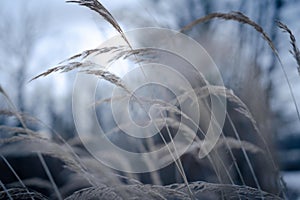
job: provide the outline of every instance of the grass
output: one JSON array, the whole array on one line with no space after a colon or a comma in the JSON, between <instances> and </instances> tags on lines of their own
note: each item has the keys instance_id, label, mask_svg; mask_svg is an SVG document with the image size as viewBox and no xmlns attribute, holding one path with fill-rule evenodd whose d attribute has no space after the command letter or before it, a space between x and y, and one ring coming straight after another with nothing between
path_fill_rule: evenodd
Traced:
<instances>
[{"instance_id":1,"label":"grass","mask_svg":"<svg viewBox=\"0 0 300 200\"><path fill-rule=\"evenodd\" d=\"M135 96L134 100L145 109L147 103L158 105L168 116L162 115L155 120L156 124L167 124L163 132L159 130L160 143L149 138L141 145L128 140L129 145L136 145L139 150L152 149L163 146L170 140L170 147L159 156L158 160L169 160L174 162L168 168L176 172L178 182L171 184L164 184L164 171L155 171L149 174L152 184L145 184L143 178L137 174L132 174L109 169L101 164L86 151L78 137L66 141L57 133L53 131L58 141L40 136L39 131L33 130L27 127L27 121L40 122L34 118L18 112L4 89L0 85L0 91L7 101L10 108L6 110L0 110L0 115L7 117L14 117L20 122L21 126L15 127L0 125L0 131L5 133L0 140L0 156L6 167L5 173L11 173L15 181L0 180L0 199L282 199L286 198L286 188L284 182L279 174L279 170L273 155L272 141L267 141L250 110L244 102L229 89L222 86L211 85L204 77L199 77L199 86L190 91L183 91L181 95L169 102L160 101L152 98L142 98ZM65 60L49 70L34 77L31 81L56 72L65 73L74 70L83 73L96 76L124 90L124 95L116 99L108 98L101 99L91 104L96 107L109 103L113 100L120 100L128 96L134 95L122 80L122 78L107 70L106 66L101 66L87 59L101 54L110 53L115 56L110 63L120 59L129 59L138 63L151 62L160 52L153 49L133 49L117 21L103 5L96 0L75 0L66 2L75 3L87 7L101 16L118 31L128 46L105 47L100 49L92 49L84 51ZM210 94L220 99L225 97L229 107L226 113L226 130L221 127L221 136L214 148L205 158L201 156L211 141L203 139L205 135L205 127L194 122L189 115L173 103L177 101L185 103L191 100L189 95L194 91L197 96L196 102L191 102L191 105L202 102L203 110L207 111L209 116L216 122L215 116L210 113ZM241 24L246 24L254 28L265 40L279 61L290 90L299 119L299 112L291 85L275 46L270 38L263 28L240 12L230 13L212 13L196 20L181 29L181 32L186 32L199 24L218 18L225 20L234 20ZM176 159L178 149L175 145L172 138L174 131L180 129L188 138L195 133L196 137L188 150L180 159ZM28 158L28 164L42 168L41 176L27 177L19 176L24 173L16 165L18 158ZM292 47L292 53L300 70L300 54L296 44L296 40L291 30L284 23L278 22L278 26L289 34ZM250 132L241 133L237 125L236 115L242 122L250 127L242 130ZM106 133L108 136L117 134L121 127L116 127ZM131 162L124 158L119 158L122 165L130 167ZM199 180L190 181L193 177L193 173L197 174ZM245 139L247 134L252 134L252 140ZM151 160L144 163L149 166L153 165ZM187 120L187 124L182 123L181 119ZM122 124L122 126L130 126L130 124ZM267 169L260 169L263 165ZM58 178L63 175L63 180ZM88 138L91 142L94 138Z\"/></svg>"}]
</instances>

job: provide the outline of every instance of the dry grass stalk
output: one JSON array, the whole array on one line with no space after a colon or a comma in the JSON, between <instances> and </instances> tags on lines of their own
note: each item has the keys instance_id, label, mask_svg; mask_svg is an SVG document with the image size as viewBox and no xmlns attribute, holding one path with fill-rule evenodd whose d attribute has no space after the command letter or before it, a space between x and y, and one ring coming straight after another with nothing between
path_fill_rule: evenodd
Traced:
<instances>
[{"instance_id":1,"label":"dry grass stalk","mask_svg":"<svg viewBox=\"0 0 300 200\"><path fill-rule=\"evenodd\" d=\"M3 192L3 194L5 194L7 199L12 200L13 200L13 199L10 194L6 187L2 182L1 180L0 182L0 184L1 188L5 191L1 191L0 190L0 194L1 196L1 192Z\"/></svg>"},{"instance_id":2,"label":"dry grass stalk","mask_svg":"<svg viewBox=\"0 0 300 200\"><path fill-rule=\"evenodd\" d=\"M190 199L186 192L187 192L187 187L183 184L174 184L166 186L136 185L125 185L113 187L92 187L83 189L76 192L67 198L65 200L90 199L94 199L96 198L105 200L112 199L147 199L151 200L166 199L183 199L187 200ZM189 185L195 195L195 198L200 199L217 199L221 198L230 199L261 199L261 191L250 187L244 186L233 185L225 184L216 184L199 181L189 184ZM283 200L279 197L269 193L263 192L262 195L265 200Z\"/></svg>"},{"instance_id":3,"label":"dry grass stalk","mask_svg":"<svg viewBox=\"0 0 300 200\"><path fill-rule=\"evenodd\" d=\"M65 65L61 65L50 69L43 73L35 77L30 80L31 81L44 76L47 76L55 72L59 72L63 73L71 71L77 69L82 69L78 72L82 72L88 74L99 76L105 80L111 83L124 89L130 93L120 78L116 75L108 71L103 69L105 67L100 66L97 64L93 62L89 61L86 61L82 62L71 62ZM85 70L83 69L88 68ZM92 68L97 68L95 69Z\"/></svg>"},{"instance_id":4,"label":"dry grass stalk","mask_svg":"<svg viewBox=\"0 0 300 200\"><path fill-rule=\"evenodd\" d=\"M59 62L59 64L55 67L48 69L47 71L40 74L36 76L29 81L30 82L41 77L47 76L55 72L60 72L62 73L71 71L77 69L90 67L97 64L90 61L86 61L82 62L82 60L88 57L88 56L97 55L110 52L119 51L123 50L124 48L123 46L119 46L117 47L106 47L98 49L94 49L86 50L81 53L75 55L63 61ZM74 60L78 58L80 58L80 61L76 61ZM68 63L64 64L62 64L66 62ZM1 89L0 91L1 93Z\"/></svg>"},{"instance_id":5,"label":"dry grass stalk","mask_svg":"<svg viewBox=\"0 0 300 200\"><path fill-rule=\"evenodd\" d=\"M94 199L94 198L106 200L115 199L143 199L156 200L161 199L159 200L176 199L190 199L187 194L169 188L165 188L162 186L140 185L118 185L120 186L110 187L106 186L102 187L94 187L86 188L76 192L72 195L65 199L68 200L78 199L76 200L84 199Z\"/></svg>"},{"instance_id":6,"label":"dry grass stalk","mask_svg":"<svg viewBox=\"0 0 300 200\"><path fill-rule=\"evenodd\" d=\"M12 110L14 110L15 114L15 115L21 124L23 128L27 129L27 127L24 121L24 120L23 116L18 113L17 110L16 106L14 104L8 95L2 87L0 84L0 93L3 94L9 105Z\"/></svg>"},{"instance_id":7,"label":"dry grass stalk","mask_svg":"<svg viewBox=\"0 0 300 200\"><path fill-rule=\"evenodd\" d=\"M69 62L75 59L80 58L82 60L88 57L89 56L96 55L94 56L101 54L110 52L119 51L125 48L124 46L118 46L116 47L106 47L93 49L82 51L84 52L75 55L65 60L60 62L59 65L65 62Z\"/></svg>"},{"instance_id":8,"label":"dry grass stalk","mask_svg":"<svg viewBox=\"0 0 300 200\"><path fill-rule=\"evenodd\" d=\"M123 31L120 26L111 14L99 1L95 0L68 0L65 2L70 3L76 3L82 6L85 6L94 11L100 15L108 22L118 31L129 46L131 46L130 45Z\"/></svg>"},{"instance_id":9,"label":"dry grass stalk","mask_svg":"<svg viewBox=\"0 0 300 200\"><path fill-rule=\"evenodd\" d=\"M220 147L225 145L228 144L228 147L232 149L240 149L244 148L247 151L254 154L259 153L265 153L263 149L262 149L256 145L252 143L246 141L240 140L238 140L234 138L230 137L226 137L226 138L219 139L219 140L216 147Z\"/></svg>"},{"instance_id":10,"label":"dry grass stalk","mask_svg":"<svg viewBox=\"0 0 300 200\"><path fill-rule=\"evenodd\" d=\"M27 193L30 193L28 189L24 183L13 168L6 158L1 154L0 154L2 159L9 168L10 170L14 175L17 179L21 186L25 189ZM31 195L31 199L34 200L34 199Z\"/></svg>"},{"instance_id":11,"label":"dry grass stalk","mask_svg":"<svg viewBox=\"0 0 300 200\"><path fill-rule=\"evenodd\" d=\"M50 171L47 164L46 163L41 153L39 151L37 154L40 161L48 177L48 178L52 185L55 193L57 197L59 200L63 200L63 199L60 193L57 185L56 184Z\"/></svg>"},{"instance_id":12,"label":"dry grass stalk","mask_svg":"<svg viewBox=\"0 0 300 200\"><path fill-rule=\"evenodd\" d=\"M297 63L298 67L297 67L299 75L300 75L300 53L298 48L296 44L296 40L295 37L292 32L287 26L288 25L283 24L282 22L278 21L277 23L278 27L282 29L283 31L288 33L290 37L290 42L292 46L292 50L290 50L290 52L293 56L295 59Z\"/></svg>"},{"instance_id":13,"label":"dry grass stalk","mask_svg":"<svg viewBox=\"0 0 300 200\"><path fill-rule=\"evenodd\" d=\"M258 133L259 131L256 121L249 110L247 106L240 98L236 96L232 90L222 86L206 85L206 86L198 88L188 91L177 97L178 101L182 102L188 99L190 93L194 93L196 94L198 99L202 99L207 98L211 95L219 96L223 96L228 101L232 103L237 105L236 111L240 113L250 120L254 128Z\"/></svg>"},{"instance_id":14,"label":"dry grass stalk","mask_svg":"<svg viewBox=\"0 0 300 200\"><path fill-rule=\"evenodd\" d=\"M192 22L181 29L181 32L184 32L194 27L195 25L209 21L215 18L218 18L226 20L232 20L236 21L240 23L247 24L254 28L257 32L261 33L263 37L268 43L271 48L274 52L278 52L277 51L272 41L268 35L265 32L262 27L250 19L242 13L240 12L232 12L230 13L212 13L207 15Z\"/></svg>"},{"instance_id":15,"label":"dry grass stalk","mask_svg":"<svg viewBox=\"0 0 300 200\"><path fill-rule=\"evenodd\" d=\"M101 69L98 69L94 70L83 70L79 72L83 72L87 74L91 74L94 75L99 76L105 80L113 84L122 88L128 92L130 93L128 89L126 87L121 78L114 74L108 71L106 71Z\"/></svg>"},{"instance_id":16,"label":"dry grass stalk","mask_svg":"<svg viewBox=\"0 0 300 200\"><path fill-rule=\"evenodd\" d=\"M213 19L218 18L228 20L233 20L238 22L241 23L250 25L252 27L263 36L264 40L267 41L268 45L269 45L280 64L280 66L284 75L284 77L288 85L291 97L292 97L293 103L295 107L299 121L300 121L300 113L294 93L289 78L281 60L279 56L278 52L269 36L266 33L261 26L256 23L240 12L233 12L229 13L212 13L207 15L192 22L181 29L181 33L182 32L186 31L194 27L195 25L206 22Z\"/></svg>"},{"instance_id":17,"label":"dry grass stalk","mask_svg":"<svg viewBox=\"0 0 300 200\"><path fill-rule=\"evenodd\" d=\"M39 120L34 117L30 116L25 113L20 112L16 111L13 111L5 109L1 110L0 108L0 115L4 115L8 117L14 117L18 118L16 117L21 116L24 120L25 122L38 123L41 121Z\"/></svg>"},{"instance_id":18,"label":"dry grass stalk","mask_svg":"<svg viewBox=\"0 0 300 200\"><path fill-rule=\"evenodd\" d=\"M256 124L256 122L252 116L251 112L249 111L247 107L232 91L222 87L217 86L217 87L213 89L210 85L208 89L206 85L206 87L200 88L200 95L218 95L225 96L225 98L229 101L238 105L238 108L234 109L237 111L247 118L249 119L255 130L264 143L270 159L273 162L272 154L271 154L266 142L265 141L258 128ZM231 118L228 113L226 111L226 115L233 129L235 135L237 139L236 142L238 143L241 148L243 154L249 167L250 171L255 182L257 188L262 191L254 169L253 168L246 150L242 144L242 140L240 138L239 134L236 129L234 124L231 119ZM229 144L227 140L225 140L227 146L229 147ZM261 198L263 198L262 194L261 193ZM233 159L235 159L234 156Z\"/></svg>"},{"instance_id":19,"label":"dry grass stalk","mask_svg":"<svg viewBox=\"0 0 300 200\"><path fill-rule=\"evenodd\" d=\"M98 178L91 174L82 161L82 159L77 156L68 144L62 145L56 143L51 140L37 136L25 135L19 135L8 138L2 139L1 138L0 143L0 154L4 156L15 155L13 156L19 155L17 156L31 155L35 153L41 153L48 156L58 159L64 163L68 169L80 175L86 179L91 185L96 186L102 182ZM16 151L17 148L20 151Z\"/></svg>"},{"instance_id":20,"label":"dry grass stalk","mask_svg":"<svg viewBox=\"0 0 300 200\"><path fill-rule=\"evenodd\" d=\"M152 48L144 48L132 49L128 49L124 48L115 55L109 62L120 59L120 58L127 59L131 58L136 64L137 63L145 62L150 60L153 61L156 55L157 57L158 53L159 50ZM134 57L132 58L130 57Z\"/></svg>"},{"instance_id":21,"label":"dry grass stalk","mask_svg":"<svg viewBox=\"0 0 300 200\"><path fill-rule=\"evenodd\" d=\"M65 65L60 65L56 67L54 67L50 69L45 72L38 75L31 79L29 82L39 78L42 77L47 76L55 72L60 72L62 73L71 71L75 69L88 67L93 63L87 62L84 63L80 62L71 62Z\"/></svg>"},{"instance_id":22,"label":"dry grass stalk","mask_svg":"<svg viewBox=\"0 0 300 200\"><path fill-rule=\"evenodd\" d=\"M49 190L52 190L52 185L49 181L36 177L35 178L23 179L22 182L29 187L37 187ZM8 184L7 184L9 188L16 187L14 188L22 186L20 183L20 181L16 182L15 182Z\"/></svg>"},{"instance_id":23,"label":"dry grass stalk","mask_svg":"<svg viewBox=\"0 0 300 200\"><path fill-rule=\"evenodd\" d=\"M19 200L26 199L30 199L31 197L35 199L36 200L45 200L49 199L45 197L41 194L37 192L32 191L31 190L29 194L26 190L27 189L21 188L11 188L4 191L0 191L0 199L10 199L14 200L21 199Z\"/></svg>"},{"instance_id":24,"label":"dry grass stalk","mask_svg":"<svg viewBox=\"0 0 300 200\"><path fill-rule=\"evenodd\" d=\"M1 93L6 97L4 98L9 99L9 97L5 91L0 84L0 93Z\"/></svg>"},{"instance_id":25,"label":"dry grass stalk","mask_svg":"<svg viewBox=\"0 0 300 200\"><path fill-rule=\"evenodd\" d=\"M193 191L196 197L200 198L198 199L211 196L216 198L213 199L219 199L221 196L226 199L255 199L276 200L281 200L283 199L277 196L251 187L245 186L234 185L226 184L221 184L209 183L201 181L197 181L190 184L189 185L190 187ZM186 190L185 186L182 184L173 184L165 187L170 188L171 188L177 191L180 191L185 192Z\"/></svg>"},{"instance_id":26,"label":"dry grass stalk","mask_svg":"<svg viewBox=\"0 0 300 200\"><path fill-rule=\"evenodd\" d=\"M8 135L21 134L27 134L33 136L40 137L39 134L29 129L27 129L20 127L13 127L2 125L0 125L0 130L3 130L4 132L10 134ZM2 143L2 139L0 139L0 144Z\"/></svg>"},{"instance_id":27,"label":"dry grass stalk","mask_svg":"<svg viewBox=\"0 0 300 200\"><path fill-rule=\"evenodd\" d=\"M0 151L1 155L8 155L12 154L22 155L31 154L34 152L40 152L46 155L48 155L59 159L65 163L70 170L81 173L82 167L78 164L81 162L76 161L76 159L70 153L66 151L65 147L57 144L47 139L36 136L24 135L20 135L18 136L14 136L9 138L3 139L0 140L0 144L4 144L7 146L1 146ZM22 148L22 151L18 151L16 152L15 148L20 149ZM12 145L13 146L8 146L8 145Z\"/></svg>"}]
</instances>

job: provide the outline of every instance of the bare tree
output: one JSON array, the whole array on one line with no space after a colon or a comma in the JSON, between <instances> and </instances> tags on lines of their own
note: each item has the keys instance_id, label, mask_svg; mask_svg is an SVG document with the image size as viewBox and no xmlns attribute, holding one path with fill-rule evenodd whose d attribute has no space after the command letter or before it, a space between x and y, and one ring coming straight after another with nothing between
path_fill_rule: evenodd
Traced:
<instances>
[{"instance_id":1,"label":"bare tree","mask_svg":"<svg viewBox=\"0 0 300 200\"><path fill-rule=\"evenodd\" d=\"M28 72L34 49L45 26L45 16L41 13L37 14L40 10L35 10L29 5L33 1L21 1L17 3L7 3L0 7L0 14L1 18L0 29L0 55L1 59L0 64L0 69L6 73L3 74L9 74L9 77L2 77L4 80L10 93L13 93L13 98L19 110L22 111L26 110L26 104L25 87L28 80Z\"/></svg>"}]
</instances>

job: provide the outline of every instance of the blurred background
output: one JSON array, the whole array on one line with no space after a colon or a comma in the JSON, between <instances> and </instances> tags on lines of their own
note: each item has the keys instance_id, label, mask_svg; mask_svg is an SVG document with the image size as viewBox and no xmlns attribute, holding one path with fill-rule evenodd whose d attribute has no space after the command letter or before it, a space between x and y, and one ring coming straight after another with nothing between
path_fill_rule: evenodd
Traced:
<instances>
[{"instance_id":1,"label":"blurred background","mask_svg":"<svg viewBox=\"0 0 300 200\"><path fill-rule=\"evenodd\" d=\"M19 110L40 119L67 139L71 137L76 133L72 115L72 101L71 97L75 73L57 74L29 82L30 79L67 58L86 49L93 49L117 33L109 24L96 14L87 9L74 4L67 4L62 0L0 0L0 85L4 88ZM299 197L300 189L300 123L288 86L278 62L268 45L256 31L251 27L233 22L221 20L214 20L195 27L186 33L199 42L209 53L219 68L226 86L232 89L249 107L264 135L272 144L277 151L275 153L283 176L292 195ZM297 39L300 35L299 17L300 2L296 0L257 0L249 1L227 0L223 1L211 0L194 0L182 1L166 0L162 1L154 0L132 0L128 1L102 0L101 2L111 13L119 23L124 31L135 28L148 27L163 27L178 30L194 20L212 12L221 12L240 11L262 26L269 35L277 48L294 91L297 103L300 107L300 79L297 69L297 63L289 52L291 48L287 34L282 32L276 25L275 20L283 21L292 30ZM10 118L0 116L0 125L12 125L17 126L16 121ZM8 107L4 97L0 96L0 110ZM37 130L45 127L31 127Z\"/></svg>"}]
</instances>

